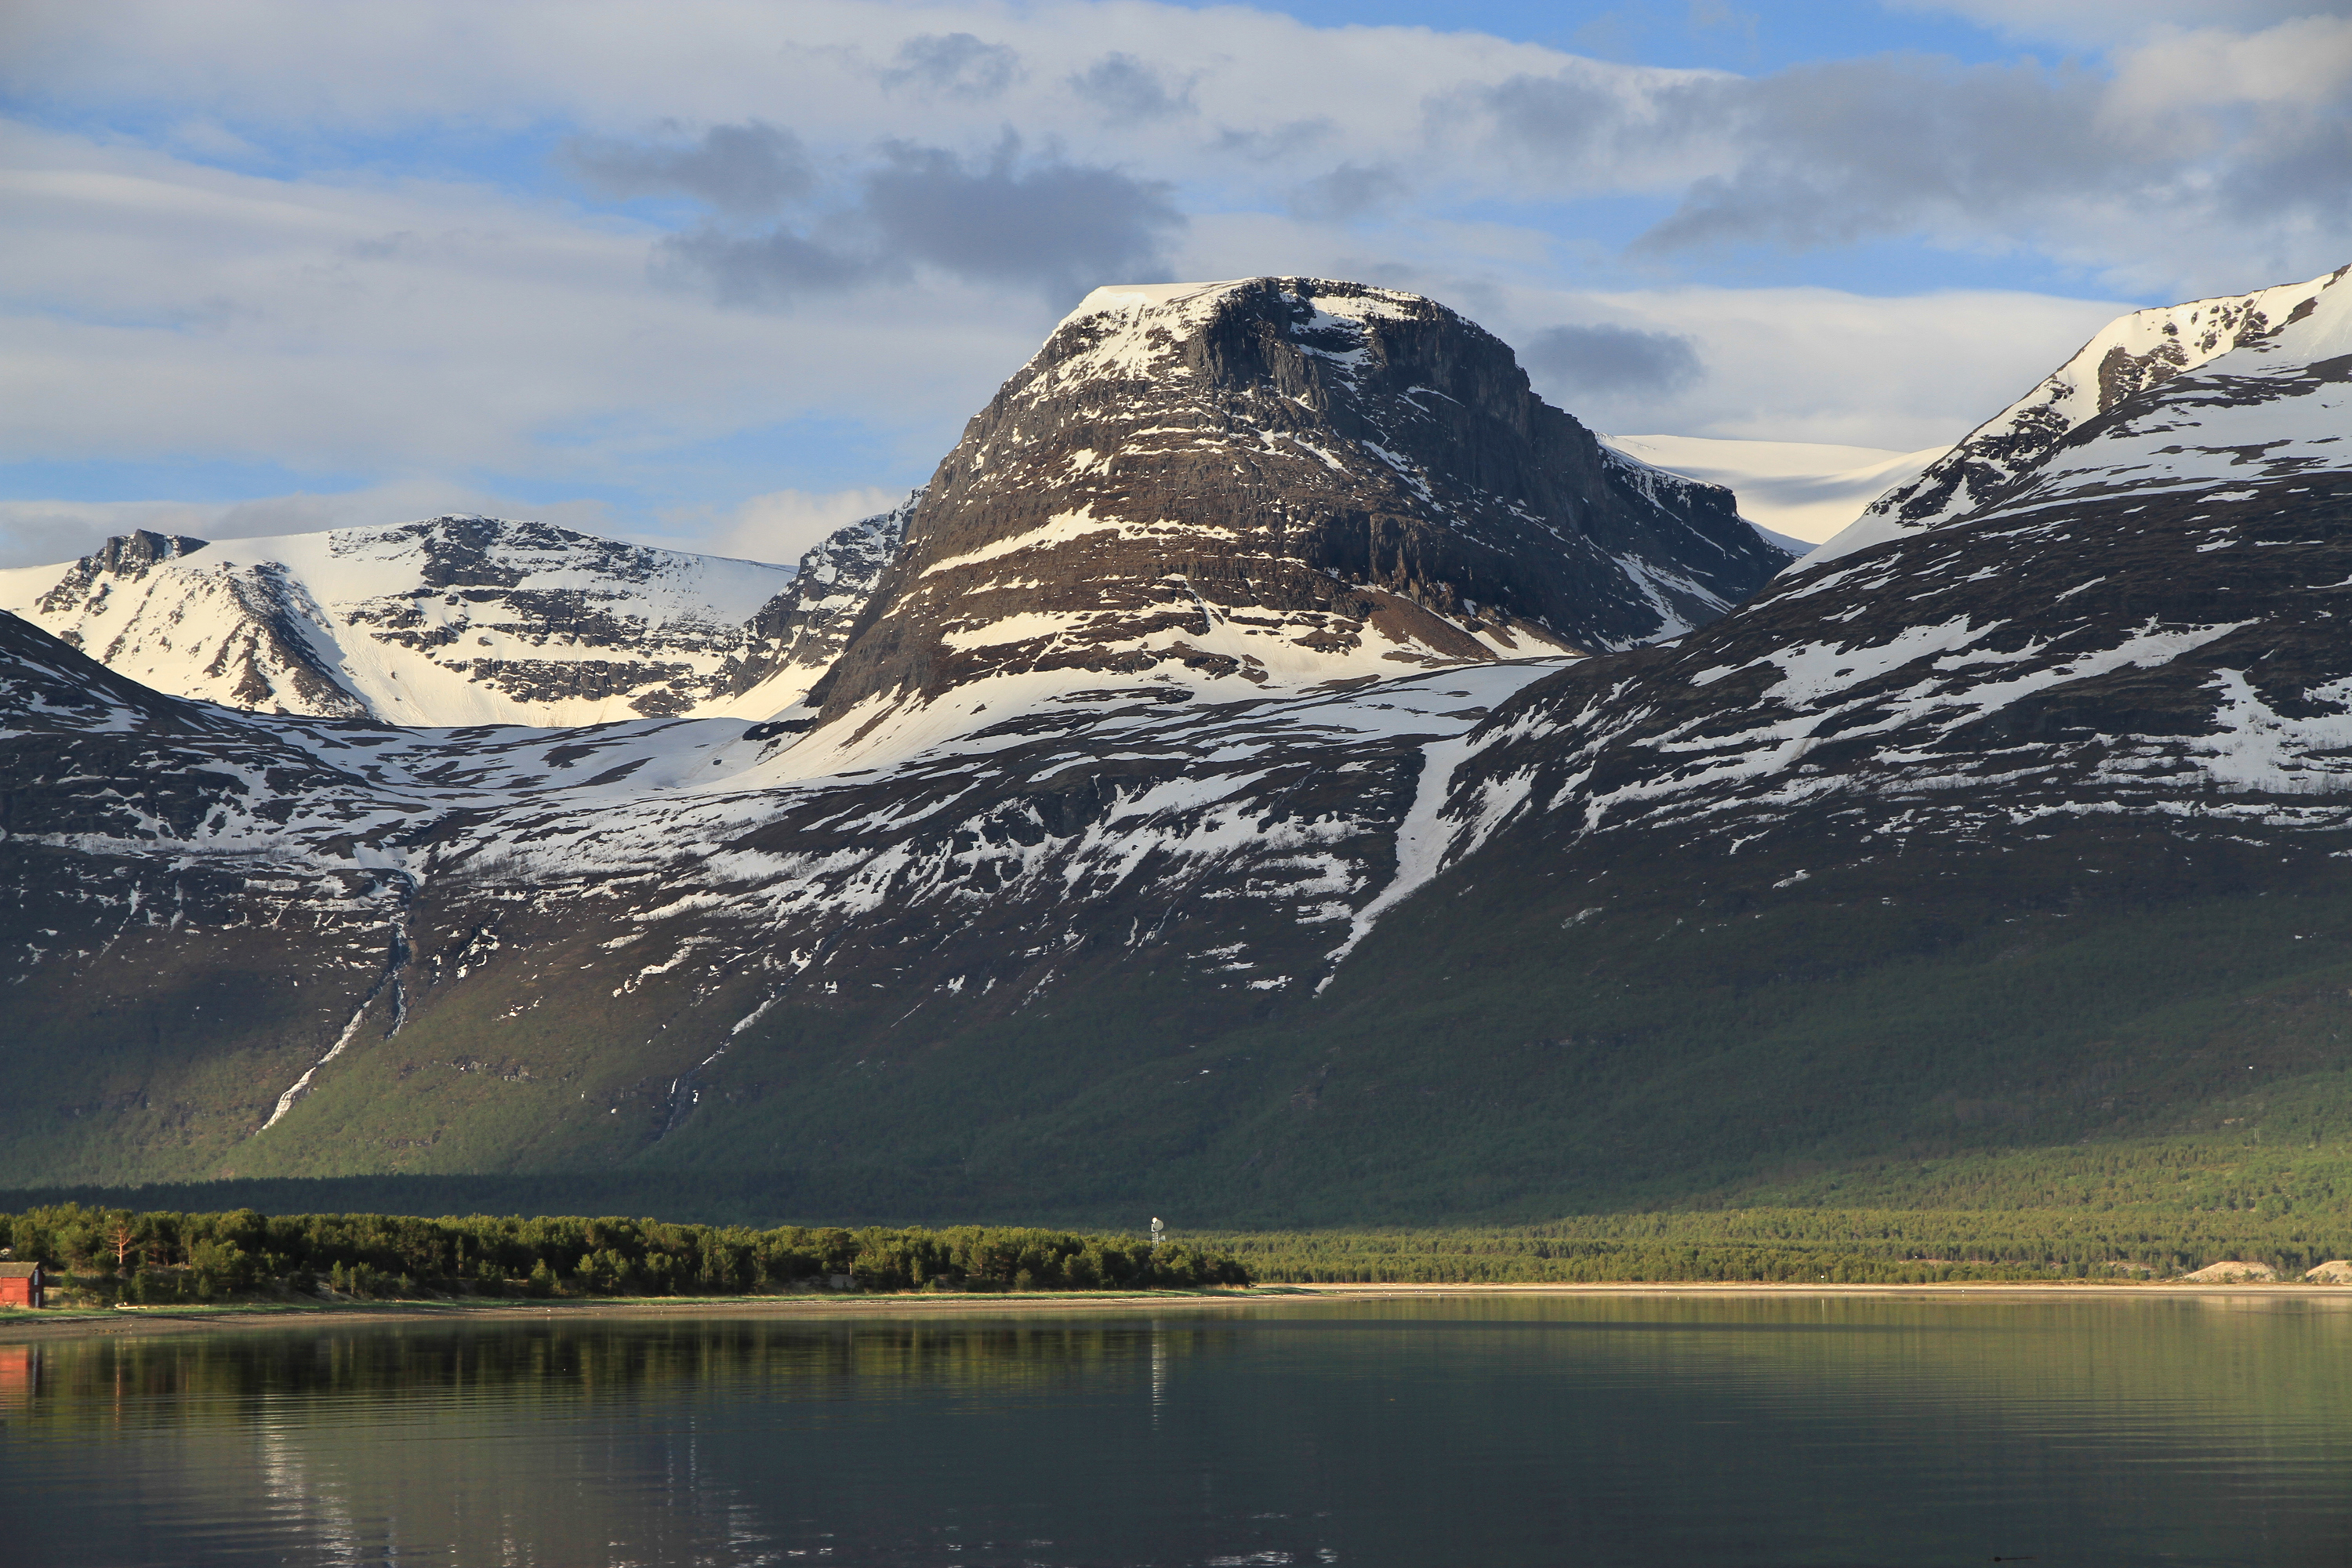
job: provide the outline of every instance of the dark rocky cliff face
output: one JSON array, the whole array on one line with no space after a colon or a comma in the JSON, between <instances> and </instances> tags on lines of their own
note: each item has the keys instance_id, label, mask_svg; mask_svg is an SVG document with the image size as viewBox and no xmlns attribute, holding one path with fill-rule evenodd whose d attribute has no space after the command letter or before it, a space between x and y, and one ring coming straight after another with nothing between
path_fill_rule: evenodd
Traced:
<instances>
[{"instance_id":1,"label":"dark rocky cliff face","mask_svg":"<svg viewBox=\"0 0 2352 1568\"><path fill-rule=\"evenodd\" d=\"M835 669L811 696L830 717L884 693L934 694L989 676L1058 670L1259 685L1390 674L1447 662L1631 647L1706 623L1763 584L1789 558L1737 519L1729 492L1652 470L1603 450L1582 426L1533 395L1507 346L1444 306L1409 294L1317 279L1262 279L1234 284L1097 292L971 422L908 521L906 545Z\"/></svg>"},{"instance_id":2,"label":"dark rocky cliff face","mask_svg":"<svg viewBox=\"0 0 2352 1568\"><path fill-rule=\"evenodd\" d=\"M850 523L802 555L790 586L772 599L747 624L747 652L732 674L731 691L740 693L797 672L811 684L836 660L882 575L903 544L907 523L923 492L919 489L896 509Z\"/></svg>"}]
</instances>

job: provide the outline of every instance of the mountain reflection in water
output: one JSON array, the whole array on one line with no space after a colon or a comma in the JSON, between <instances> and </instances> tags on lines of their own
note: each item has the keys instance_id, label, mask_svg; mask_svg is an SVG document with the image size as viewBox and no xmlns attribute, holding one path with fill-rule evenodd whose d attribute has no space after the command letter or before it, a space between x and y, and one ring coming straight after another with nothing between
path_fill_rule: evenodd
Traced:
<instances>
[{"instance_id":1,"label":"mountain reflection in water","mask_svg":"<svg viewBox=\"0 0 2352 1568\"><path fill-rule=\"evenodd\" d=\"M2352 1300L2277 1295L2053 1300L1559 1298L1258 1305L1119 1317L586 1319L309 1328L0 1344L0 1521L25 1559L106 1563L856 1563L902 1564L1979 1563L1999 1555L2074 1563L2336 1562L2352 1532Z\"/></svg>"}]
</instances>

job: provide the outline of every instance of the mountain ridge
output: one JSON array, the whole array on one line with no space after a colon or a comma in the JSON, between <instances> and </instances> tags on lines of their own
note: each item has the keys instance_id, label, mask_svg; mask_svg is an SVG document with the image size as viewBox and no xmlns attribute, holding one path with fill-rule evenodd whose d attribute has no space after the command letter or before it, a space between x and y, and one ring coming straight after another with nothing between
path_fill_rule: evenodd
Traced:
<instances>
[{"instance_id":1,"label":"mountain ridge","mask_svg":"<svg viewBox=\"0 0 2352 1568\"><path fill-rule=\"evenodd\" d=\"M0 938L22 1034L6 1060L19 1097L0 1110L0 1179L598 1170L761 1178L787 1207L1084 1215L1175 1194L1196 1214L1277 1224L1728 1198L1786 1177L2063 1145L2124 1151L2225 1120L2341 1110L2351 989L2352 664L2335 626L2352 613L2349 295L2336 289L2297 320L2128 393L2012 474L2002 497L1781 574L1738 609L1670 641L1594 656L1460 662L1381 681L1286 685L1227 673L982 664L966 709L880 684L833 718L640 720L588 730L394 732L362 721L268 719L146 695L31 628L11 622L0 780L10 893ZM941 531L898 574L1028 535ZM887 618L887 570L845 649Z\"/></svg>"},{"instance_id":2,"label":"mountain ridge","mask_svg":"<svg viewBox=\"0 0 2352 1568\"><path fill-rule=\"evenodd\" d=\"M2112 413L2120 404L2174 377L2246 350L2261 355L2313 334L2296 329L2327 302L2329 317L2339 316L2343 296L2333 293L2352 271L2349 264L2312 280L2129 312L2108 325L2033 390L1983 424L1912 481L1879 497L1848 531L1828 541L1807 561L1809 570L1907 531L1926 529L2006 498L2068 445L2077 431Z\"/></svg>"},{"instance_id":3,"label":"mountain ridge","mask_svg":"<svg viewBox=\"0 0 2352 1568\"><path fill-rule=\"evenodd\" d=\"M0 605L115 668L176 694L295 716L366 718L421 726L488 722L562 725L692 714L765 716L792 702L839 649L841 619L852 614L902 531L907 506L846 525L806 553L799 569L637 545L527 521L452 515L397 525L218 542L134 531L71 563L0 571Z\"/></svg>"}]
</instances>

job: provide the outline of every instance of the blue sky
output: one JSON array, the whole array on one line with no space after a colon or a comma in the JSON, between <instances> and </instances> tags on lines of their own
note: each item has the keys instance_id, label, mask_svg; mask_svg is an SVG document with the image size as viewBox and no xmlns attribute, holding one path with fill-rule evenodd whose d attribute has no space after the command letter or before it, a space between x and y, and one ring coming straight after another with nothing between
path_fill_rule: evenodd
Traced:
<instances>
[{"instance_id":1,"label":"blue sky","mask_svg":"<svg viewBox=\"0 0 2352 1568\"><path fill-rule=\"evenodd\" d=\"M2346 5L1993 0L1421 5L886 4L869 0L338 4L308 0L18 1L0 15L0 162L13 237L0 251L0 565L63 559L130 525L227 537L487 509L694 548L787 559L825 528L920 480L996 385L1093 283L1301 271L1386 282L1443 298L1517 344L1543 390L1600 429L1909 448L1949 441L2010 400L2119 309L2307 277L2352 259L2352 25Z\"/></svg>"}]
</instances>

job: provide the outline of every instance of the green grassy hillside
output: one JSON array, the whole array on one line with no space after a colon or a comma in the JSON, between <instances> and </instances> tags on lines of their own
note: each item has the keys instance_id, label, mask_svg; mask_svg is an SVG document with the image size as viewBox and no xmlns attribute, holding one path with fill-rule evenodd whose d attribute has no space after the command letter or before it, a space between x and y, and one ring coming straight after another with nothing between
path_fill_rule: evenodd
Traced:
<instances>
[{"instance_id":1,"label":"green grassy hillside","mask_svg":"<svg viewBox=\"0 0 2352 1568\"><path fill-rule=\"evenodd\" d=\"M1894 857L1778 889L1772 865L1730 882L1711 861L1654 868L1650 889L1592 916L1594 884L1546 876L1558 861L1492 854L1423 893L1372 935L1320 998L1213 992L1107 963L1076 971L1045 1005L1005 1019L934 1007L920 1028L899 1026L900 1000L779 1005L703 1074L701 1100L667 1130L648 1127L663 1088L708 1047L662 1043L675 1009L654 994L614 999L583 984L553 996L529 1037L496 1032L494 1007L417 1008L398 1036L363 1041L299 1138L246 1140L229 1173L247 1178L402 1177L426 1191L527 1194L515 1205L628 1209L717 1219L1132 1224L1156 1211L1203 1228L1545 1222L1567 1215L1765 1204L1943 1210L2150 1205L2168 1214L2337 1212L2352 1186L2352 889L2318 856L2290 865L2252 847L2182 865L2173 847L2106 836L1924 866ZM216 1177L223 1163L159 1160L136 1144L105 1184ZM39 1139L11 1141L10 1185L44 1188ZM385 1207L360 1197L301 1206Z\"/></svg>"}]
</instances>

